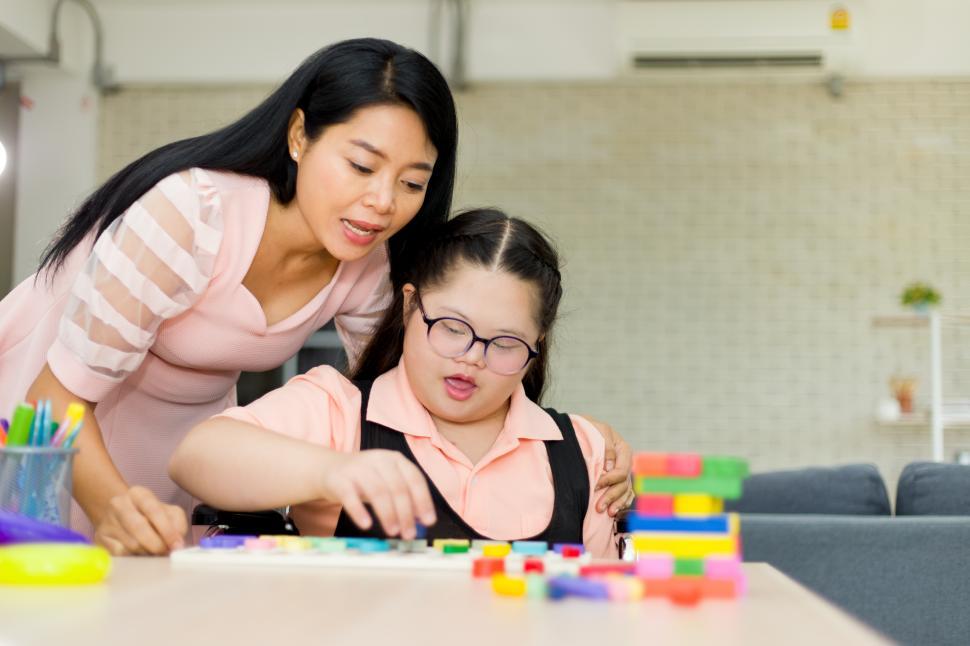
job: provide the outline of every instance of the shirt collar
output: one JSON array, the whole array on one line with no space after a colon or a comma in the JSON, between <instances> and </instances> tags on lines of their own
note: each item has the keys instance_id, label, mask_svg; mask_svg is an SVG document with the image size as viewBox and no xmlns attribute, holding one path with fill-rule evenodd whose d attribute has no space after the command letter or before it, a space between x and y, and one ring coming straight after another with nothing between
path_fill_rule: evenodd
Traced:
<instances>
[{"instance_id":1,"label":"shirt collar","mask_svg":"<svg viewBox=\"0 0 970 646\"><path fill-rule=\"evenodd\" d=\"M437 436L438 432L430 415L414 394L409 384L403 363L399 362L397 366L377 378L373 383L366 413L367 420L412 436L431 438ZM521 440L563 440L562 434L554 419L526 396L520 383L512 394L509 410L502 433Z\"/></svg>"}]
</instances>

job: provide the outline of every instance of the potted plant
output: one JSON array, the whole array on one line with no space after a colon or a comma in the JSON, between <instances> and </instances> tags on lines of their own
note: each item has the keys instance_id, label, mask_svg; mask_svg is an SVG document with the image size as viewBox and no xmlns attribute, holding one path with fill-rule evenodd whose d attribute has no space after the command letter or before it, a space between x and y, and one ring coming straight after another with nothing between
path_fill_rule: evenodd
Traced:
<instances>
[{"instance_id":1,"label":"potted plant","mask_svg":"<svg viewBox=\"0 0 970 646\"><path fill-rule=\"evenodd\" d=\"M931 307L939 305L941 301L941 296L934 288L925 283L919 282L914 282L906 287L901 296L901 302L903 306L911 307L920 313L926 313Z\"/></svg>"}]
</instances>

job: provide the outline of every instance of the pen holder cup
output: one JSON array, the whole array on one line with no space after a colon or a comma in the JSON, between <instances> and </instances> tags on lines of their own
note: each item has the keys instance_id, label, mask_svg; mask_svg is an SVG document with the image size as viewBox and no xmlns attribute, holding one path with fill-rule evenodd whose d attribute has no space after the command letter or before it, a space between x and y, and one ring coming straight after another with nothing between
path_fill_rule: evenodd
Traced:
<instances>
[{"instance_id":1,"label":"pen holder cup","mask_svg":"<svg viewBox=\"0 0 970 646\"><path fill-rule=\"evenodd\" d=\"M72 463L74 455L78 452L78 448L17 446L0 448L0 509L21 514L37 520L53 523L66 527L70 525L70 518L72 482Z\"/></svg>"}]
</instances>

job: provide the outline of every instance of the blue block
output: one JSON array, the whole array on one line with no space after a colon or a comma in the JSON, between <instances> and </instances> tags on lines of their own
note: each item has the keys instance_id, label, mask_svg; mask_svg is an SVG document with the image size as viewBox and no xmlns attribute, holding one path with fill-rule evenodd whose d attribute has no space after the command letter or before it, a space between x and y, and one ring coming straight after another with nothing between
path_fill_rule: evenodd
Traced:
<instances>
[{"instance_id":1,"label":"blue block","mask_svg":"<svg viewBox=\"0 0 970 646\"><path fill-rule=\"evenodd\" d=\"M361 537L363 538L346 538L346 549L355 549L361 552L385 552L390 550L390 543L386 540L375 538Z\"/></svg>"},{"instance_id":2,"label":"blue block","mask_svg":"<svg viewBox=\"0 0 970 646\"><path fill-rule=\"evenodd\" d=\"M724 533L729 532L729 517L725 514L700 518L668 517L631 513L627 517L627 523L628 531L687 532Z\"/></svg>"},{"instance_id":3,"label":"blue block","mask_svg":"<svg viewBox=\"0 0 970 646\"><path fill-rule=\"evenodd\" d=\"M547 594L550 599L561 599L568 596L604 600L609 598L608 589L605 583L597 580L578 577L560 576L549 579L547 583Z\"/></svg>"},{"instance_id":4,"label":"blue block","mask_svg":"<svg viewBox=\"0 0 970 646\"><path fill-rule=\"evenodd\" d=\"M562 554L563 548L568 546L569 547L574 547L579 549L581 553L585 553L585 546L581 543L555 543L553 546L553 551L557 554Z\"/></svg>"},{"instance_id":5,"label":"blue block","mask_svg":"<svg viewBox=\"0 0 970 646\"><path fill-rule=\"evenodd\" d=\"M535 555L544 556L548 550L548 544L543 541L514 541L511 548L513 553L528 555Z\"/></svg>"},{"instance_id":6,"label":"blue block","mask_svg":"<svg viewBox=\"0 0 970 646\"><path fill-rule=\"evenodd\" d=\"M255 536L237 535L215 535L217 536L203 537L199 543L200 547L206 549L233 549L242 547L247 539L256 538Z\"/></svg>"}]
</instances>

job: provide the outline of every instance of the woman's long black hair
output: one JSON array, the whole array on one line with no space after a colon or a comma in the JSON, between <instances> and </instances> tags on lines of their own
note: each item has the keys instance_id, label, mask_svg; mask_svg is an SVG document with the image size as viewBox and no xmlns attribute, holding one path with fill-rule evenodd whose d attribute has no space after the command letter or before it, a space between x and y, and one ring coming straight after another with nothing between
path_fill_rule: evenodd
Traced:
<instances>
[{"instance_id":1,"label":"woman's long black hair","mask_svg":"<svg viewBox=\"0 0 970 646\"><path fill-rule=\"evenodd\" d=\"M40 269L55 272L61 267L70 252L94 229L99 234L154 185L167 176L192 167L229 171L265 179L279 203L287 204L294 198L297 166L289 154L287 135L291 114L298 108L304 112L306 136L312 141L329 125L345 122L361 107L385 104L407 105L419 115L438 154L422 207L411 222L389 240L392 282L397 286L415 248L437 226L447 221L454 186L457 139L457 121L453 99L447 83L436 67L422 54L389 41L369 38L343 41L321 49L306 59L276 91L241 119L215 132L165 145L132 162L100 186L67 220L41 258Z\"/></svg>"},{"instance_id":2,"label":"woman's long black hair","mask_svg":"<svg viewBox=\"0 0 970 646\"><path fill-rule=\"evenodd\" d=\"M528 397L536 403L540 402L546 383L551 331L562 295L559 259L554 247L542 233L530 224L496 209L477 209L462 213L438 228L409 267L405 277L419 292L432 290L443 284L459 263L466 262L475 266L502 270L534 285L536 289L535 318L541 334L537 349L539 354L530 365L523 379L523 386ZM405 321L409 313L404 313L404 292L398 287L395 291L393 300L351 374L351 379L366 380L374 379L397 365L403 352Z\"/></svg>"}]
</instances>

